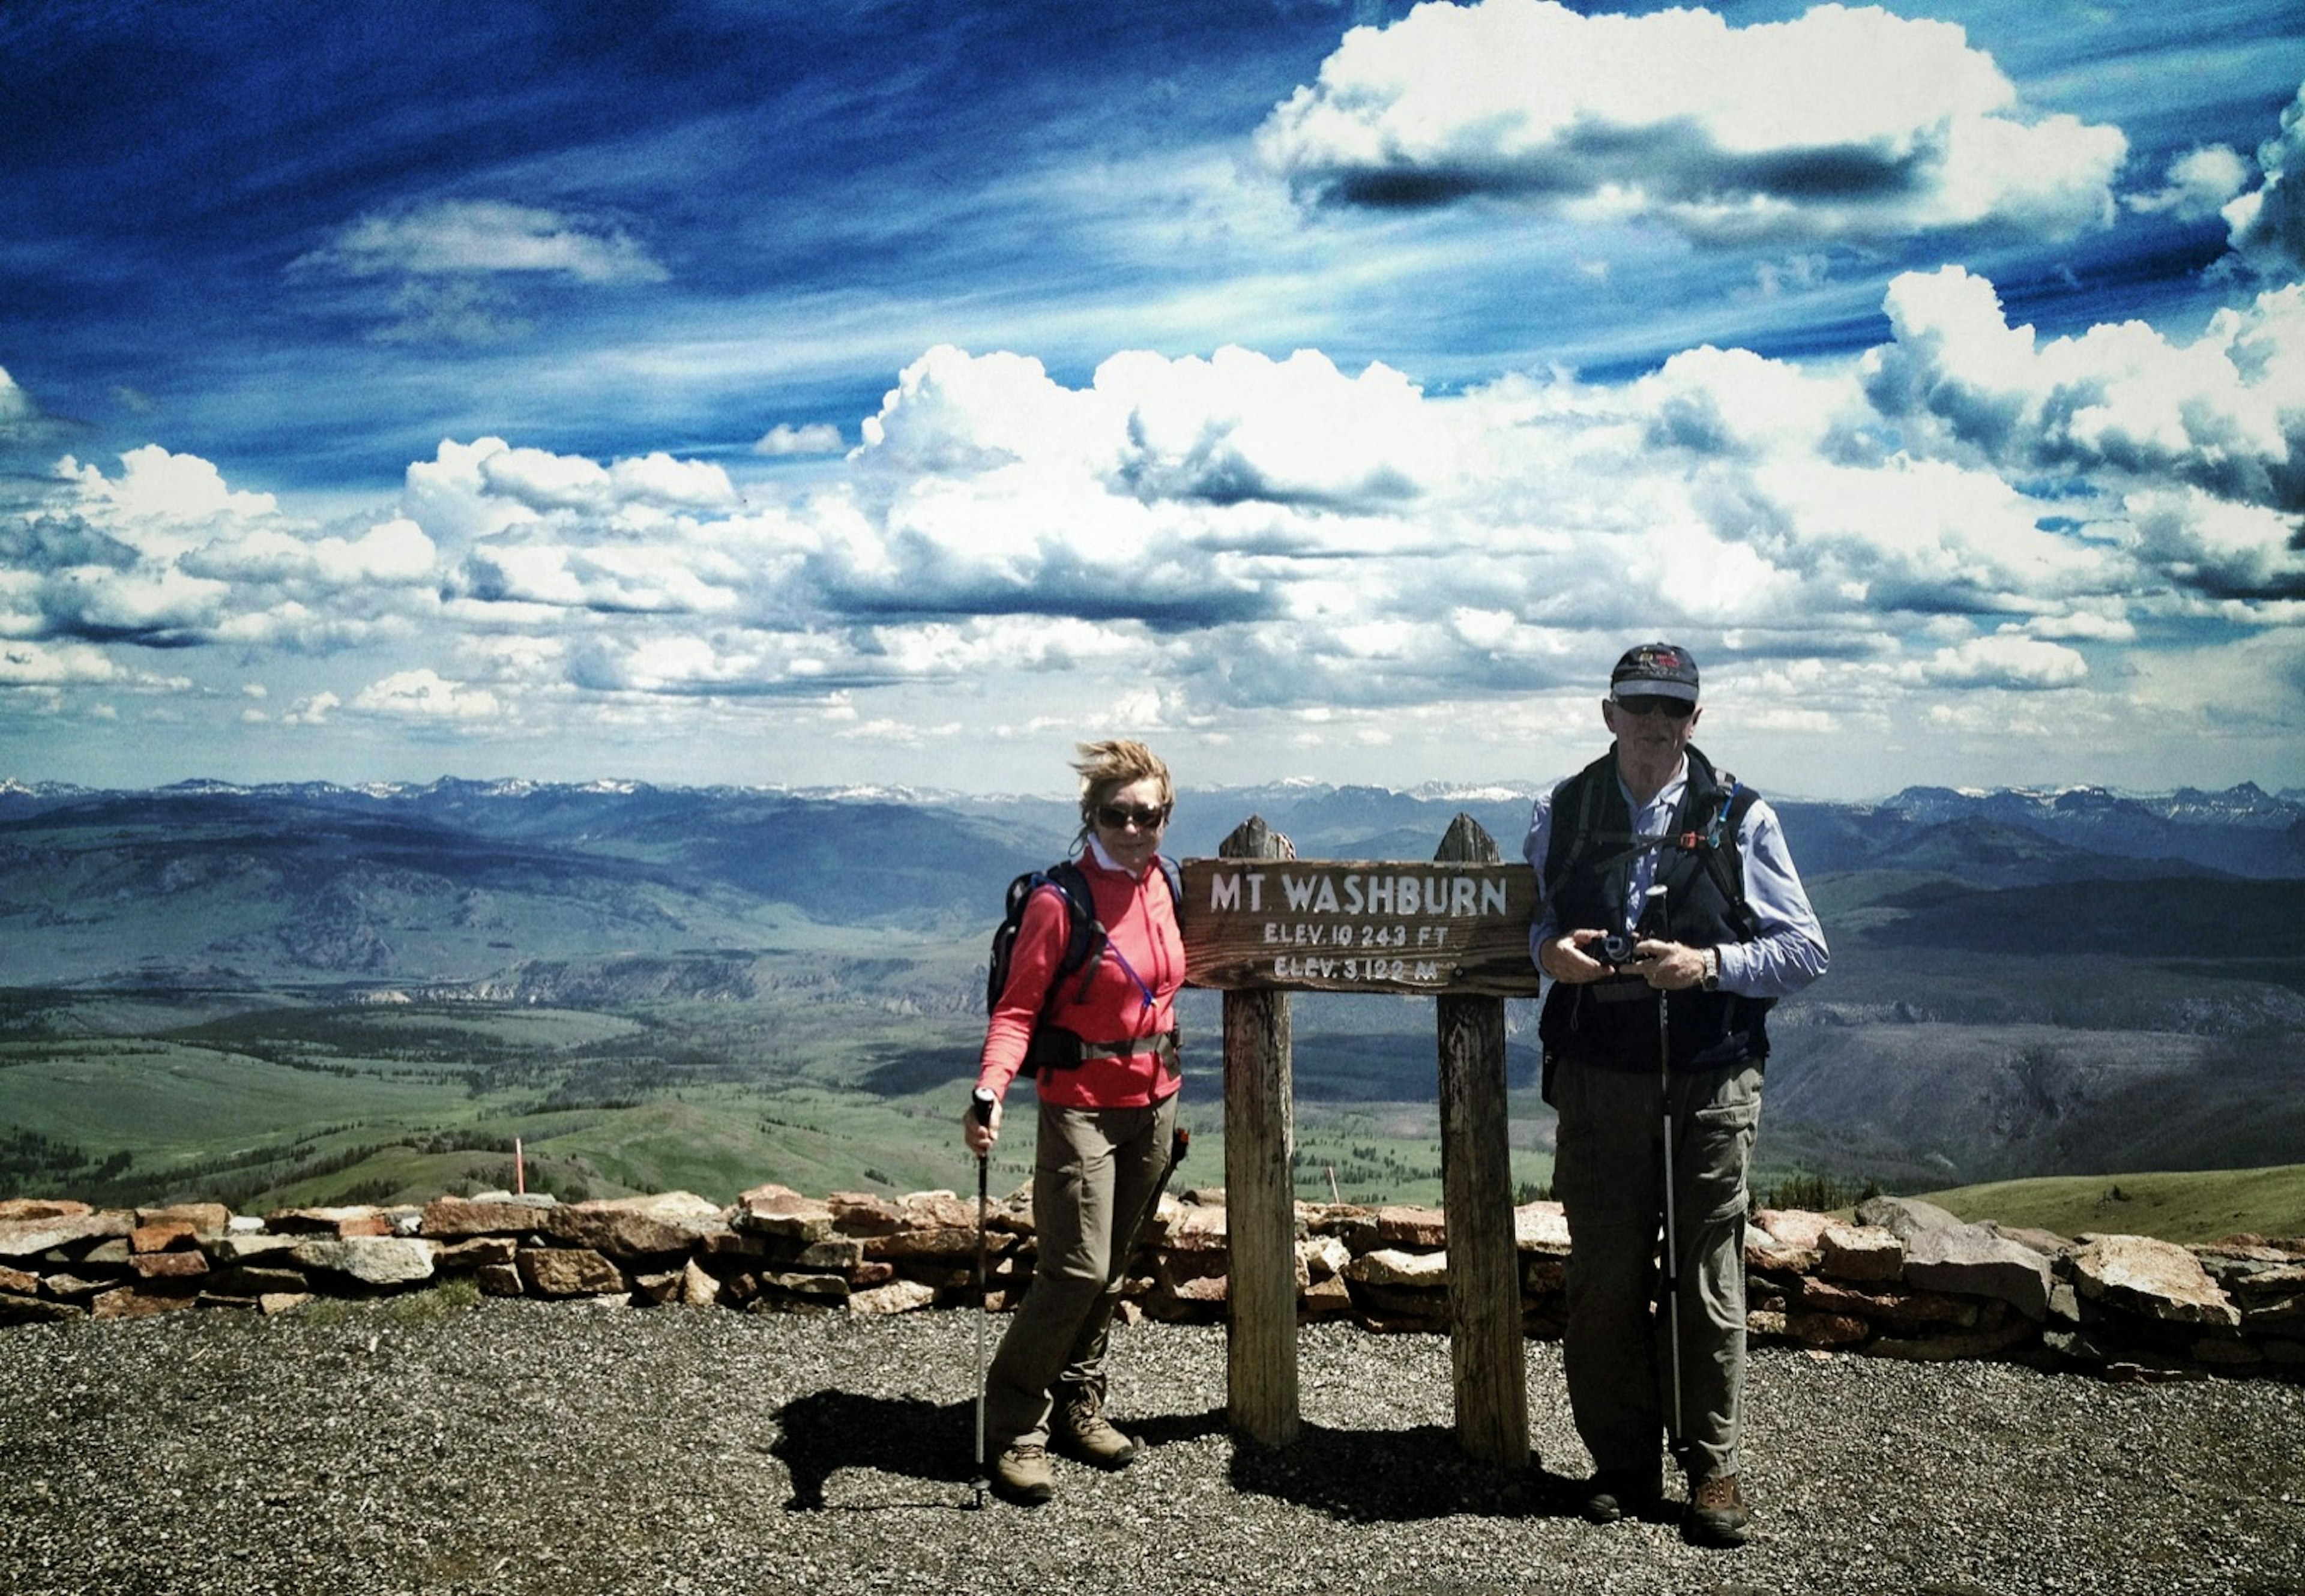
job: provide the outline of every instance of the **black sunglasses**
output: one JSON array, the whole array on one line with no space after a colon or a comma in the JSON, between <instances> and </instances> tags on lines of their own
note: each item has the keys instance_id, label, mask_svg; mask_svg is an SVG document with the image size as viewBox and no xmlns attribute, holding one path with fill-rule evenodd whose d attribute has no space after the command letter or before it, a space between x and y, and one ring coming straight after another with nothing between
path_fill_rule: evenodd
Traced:
<instances>
[{"instance_id":1,"label":"black sunglasses","mask_svg":"<svg viewBox=\"0 0 2305 1596\"><path fill-rule=\"evenodd\" d=\"M1144 808L1115 803L1104 803L1098 806L1095 812L1098 823L1107 828L1118 830L1132 824L1141 830L1152 831L1165 824L1170 813L1170 806L1164 805L1153 808Z\"/></svg>"},{"instance_id":2,"label":"black sunglasses","mask_svg":"<svg viewBox=\"0 0 2305 1596\"><path fill-rule=\"evenodd\" d=\"M1691 700L1661 695L1636 694L1618 698L1613 700L1624 711L1636 716L1661 714L1676 720L1689 718L1697 706Z\"/></svg>"}]
</instances>

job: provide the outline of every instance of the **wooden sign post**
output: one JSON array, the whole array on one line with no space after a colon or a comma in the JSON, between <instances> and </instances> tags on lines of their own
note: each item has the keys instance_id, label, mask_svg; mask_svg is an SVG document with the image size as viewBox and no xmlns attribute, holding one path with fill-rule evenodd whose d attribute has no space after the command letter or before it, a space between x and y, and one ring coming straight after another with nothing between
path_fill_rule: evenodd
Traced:
<instances>
[{"instance_id":1,"label":"wooden sign post","mask_svg":"<svg viewBox=\"0 0 2305 1596\"><path fill-rule=\"evenodd\" d=\"M1187 983L1224 990L1228 1235L1229 1245L1229 1415L1235 1430L1263 1445L1286 1445L1298 1431L1289 991L1421 993L1437 998L1442 1141L1458 1439L1471 1456L1518 1471L1528 1454L1525 1363L1510 1173L1502 999L1539 990L1527 940L1537 902L1534 871L1499 861L1495 844L1470 816L1459 815L1432 862L1297 861L1290 844L1252 816L1221 845L1218 859L1184 862Z\"/></svg>"},{"instance_id":2,"label":"wooden sign post","mask_svg":"<svg viewBox=\"0 0 2305 1596\"><path fill-rule=\"evenodd\" d=\"M1227 1237L1229 1249L1229 1421L1236 1431L1263 1446L1279 1447L1296 1440L1300 1422L1297 1382L1293 1167L1292 1048L1289 998L1276 989L1227 990L1223 1000ZM1221 845L1221 856L1261 862L1287 861L1294 854L1289 840L1253 816ZM1195 919L1189 886L1185 922Z\"/></svg>"}]
</instances>

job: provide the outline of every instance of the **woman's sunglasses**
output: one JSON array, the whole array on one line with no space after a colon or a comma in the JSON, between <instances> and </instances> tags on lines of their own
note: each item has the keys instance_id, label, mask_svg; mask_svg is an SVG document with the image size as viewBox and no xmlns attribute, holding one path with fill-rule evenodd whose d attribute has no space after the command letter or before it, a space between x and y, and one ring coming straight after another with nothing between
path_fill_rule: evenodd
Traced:
<instances>
[{"instance_id":1,"label":"woman's sunglasses","mask_svg":"<svg viewBox=\"0 0 2305 1596\"><path fill-rule=\"evenodd\" d=\"M1164 805L1154 808L1144 808L1115 803L1104 803L1098 806L1095 812L1098 823L1107 828L1118 830L1132 825L1144 831L1154 830L1165 824L1170 813L1170 806Z\"/></svg>"}]
</instances>

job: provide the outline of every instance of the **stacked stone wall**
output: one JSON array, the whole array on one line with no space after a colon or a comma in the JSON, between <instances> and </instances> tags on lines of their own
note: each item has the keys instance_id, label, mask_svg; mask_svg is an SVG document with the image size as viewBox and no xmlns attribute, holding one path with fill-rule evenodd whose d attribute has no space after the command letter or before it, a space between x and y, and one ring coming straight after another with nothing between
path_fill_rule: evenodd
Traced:
<instances>
[{"instance_id":1,"label":"stacked stone wall","mask_svg":"<svg viewBox=\"0 0 2305 1596\"><path fill-rule=\"evenodd\" d=\"M126 1211L31 1198L0 1201L0 1325L213 1309L284 1313L321 1298L381 1296L465 1280L485 1295L600 1304L882 1314L974 1305L979 1235L976 1202L950 1193L809 1196L769 1184L725 1207L685 1193L573 1203L503 1192L408 1206L291 1209L252 1217L205 1202ZM2135 1379L2214 1374L2305 1379L2305 1241L2240 1236L2194 1247L2125 1235L2065 1236L1962 1221L1924 1202L1890 1198L1866 1203L1852 1220L1789 1210L1759 1210L1747 1227L1749 1331L1756 1341L1870 1355L1928 1360L2008 1359ZM1299 1204L1296 1255L1300 1317L1349 1321L1373 1332L1449 1329L1446 1220L1430 1208ZM1166 1196L1133 1263L1124 1311L1165 1320L1221 1323L1226 1309L1229 1255L1221 1193ZM1524 1327L1531 1337L1557 1337L1564 1321L1569 1233L1558 1203L1535 1202L1515 1210ZM991 1203L983 1229L986 1299L997 1312L1013 1307L1032 1275L1034 1228L1027 1195Z\"/></svg>"}]
</instances>

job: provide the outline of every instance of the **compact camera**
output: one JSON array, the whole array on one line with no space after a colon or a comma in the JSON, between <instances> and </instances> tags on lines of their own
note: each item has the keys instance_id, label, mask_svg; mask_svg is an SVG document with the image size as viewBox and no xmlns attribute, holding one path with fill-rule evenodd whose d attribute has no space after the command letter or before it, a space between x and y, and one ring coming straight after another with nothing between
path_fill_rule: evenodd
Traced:
<instances>
[{"instance_id":1,"label":"compact camera","mask_svg":"<svg viewBox=\"0 0 2305 1596\"><path fill-rule=\"evenodd\" d=\"M1629 933L1609 932L1599 939L1585 945L1584 951L1587 956L1612 967L1624 964L1635 957L1636 935Z\"/></svg>"}]
</instances>

